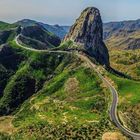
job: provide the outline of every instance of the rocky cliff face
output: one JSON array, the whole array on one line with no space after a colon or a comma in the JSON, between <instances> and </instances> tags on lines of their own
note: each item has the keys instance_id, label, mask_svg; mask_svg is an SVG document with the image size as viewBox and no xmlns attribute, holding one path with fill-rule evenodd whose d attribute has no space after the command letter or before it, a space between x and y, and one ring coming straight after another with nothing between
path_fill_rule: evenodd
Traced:
<instances>
[{"instance_id":1,"label":"rocky cliff face","mask_svg":"<svg viewBox=\"0 0 140 140\"><path fill-rule=\"evenodd\" d=\"M96 59L96 61L103 65L109 66L109 56L108 51L103 41L103 31L102 22L99 10L97 8L91 7L86 9L85 9L81 14L79 18L76 20L75 24L71 27L70 31L66 36L64 40L64 41L71 40L78 44L79 46L83 46L87 53Z\"/></svg>"}]
</instances>

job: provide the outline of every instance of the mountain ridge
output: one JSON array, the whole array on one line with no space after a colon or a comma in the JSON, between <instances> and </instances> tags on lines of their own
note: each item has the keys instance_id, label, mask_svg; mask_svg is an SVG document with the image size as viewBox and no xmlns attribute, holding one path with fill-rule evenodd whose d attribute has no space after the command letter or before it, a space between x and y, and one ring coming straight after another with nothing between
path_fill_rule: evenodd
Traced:
<instances>
[{"instance_id":1,"label":"mountain ridge","mask_svg":"<svg viewBox=\"0 0 140 140\"><path fill-rule=\"evenodd\" d=\"M93 7L89 7L84 10L83 11L80 16L73 25L70 29L69 33L65 36L64 41L64 42L70 40L79 45L79 49L78 47L77 49L85 50L90 56L95 58L95 60L101 64L106 66L109 67L109 56L108 51L103 41L103 25L101 17L100 12L97 8Z\"/></svg>"},{"instance_id":2,"label":"mountain ridge","mask_svg":"<svg viewBox=\"0 0 140 140\"><path fill-rule=\"evenodd\" d=\"M38 22L34 20L27 19L23 19L23 20L18 21L13 24L15 24L23 26L31 26L37 24L41 25L47 30L50 32L54 33L56 35L62 39L63 39L66 34L69 30L69 26L61 26L57 24L53 25L45 24L47 23Z\"/></svg>"},{"instance_id":3,"label":"mountain ridge","mask_svg":"<svg viewBox=\"0 0 140 140\"><path fill-rule=\"evenodd\" d=\"M120 49L124 50L125 49L130 50L139 49L140 47L140 35L139 37L140 31L140 19L136 20L134 20L118 22L112 22L104 24L104 39L109 49Z\"/></svg>"},{"instance_id":4,"label":"mountain ridge","mask_svg":"<svg viewBox=\"0 0 140 140\"><path fill-rule=\"evenodd\" d=\"M127 31L131 31L131 28L127 28L129 27L133 26L131 25L134 24L133 27L134 26L132 30L133 31L139 29L140 29L140 19L136 19L138 20L130 20L118 21L114 21L103 23L104 37L105 41L106 39L109 34L108 32L112 32L112 31L121 30L119 29L124 30L124 29L126 30L127 29ZM39 24L40 24L45 27L48 31L52 32L58 36L62 39L64 38L64 37L68 32L71 26L64 26L56 24L55 25L51 25L44 23L29 19L23 19L18 21L12 24L15 24L25 26L33 25L38 23ZM2 23L7 24L11 25L9 23L3 22ZM110 28L109 31L106 30L109 28ZM126 28L124 27L127 26ZM59 34L60 31L60 36Z\"/></svg>"}]
</instances>

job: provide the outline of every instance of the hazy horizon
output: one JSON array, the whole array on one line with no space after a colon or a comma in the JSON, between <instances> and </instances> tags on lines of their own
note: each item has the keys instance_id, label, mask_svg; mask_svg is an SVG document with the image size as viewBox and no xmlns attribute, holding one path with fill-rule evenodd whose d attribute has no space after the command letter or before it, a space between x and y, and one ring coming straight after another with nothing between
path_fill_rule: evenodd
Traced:
<instances>
[{"instance_id":1,"label":"hazy horizon","mask_svg":"<svg viewBox=\"0 0 140 140\"><path fill-rule=\"evenodd\" d=\"M9 23L13 23L22 19L29 19L34 20L45 23L52 24L68 25L72 25L76 18L80 15L81 11L87 7L96 7L100 10L102 17L104 23L109 22L118 21L131 20L135 20L140 19L140 12L139 8L140 4L140 1L136 0L116 0L118 1L109 0L105 3L104 0L75 0L39 0L41 1L34 0L30 0L30 1L26 0L22 1L16 0L2 0L0 3L0 21L9 22Z\"/></svg>"}]
</instances>

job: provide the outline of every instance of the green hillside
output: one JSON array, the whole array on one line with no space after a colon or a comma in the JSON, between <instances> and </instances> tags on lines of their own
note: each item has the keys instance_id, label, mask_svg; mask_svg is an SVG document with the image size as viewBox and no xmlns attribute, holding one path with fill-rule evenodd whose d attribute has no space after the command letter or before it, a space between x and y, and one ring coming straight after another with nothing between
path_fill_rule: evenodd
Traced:
<instances>
[{"instance_id":1,"label":"green hillside","mask_svg":"<svg viewBox=\"0 0 140 140\"><path fill-rule=\"evenodd\" d=\"M0 21L0 31L5 30L12 29L10 28L15 28L17 26L15 24L11 24Z\"/></svg>"},{"instance_id":2,"label":"green hillside","mask_svg":"<svg viewBox=\"0 0 140 140\"><path fill-rule=\"evenodd\" d=\"M127 133L122 133L120 126L122 125L126 128L125 130L132 136L127 130L137 133L140 133L140 98L139 94L140 88L140 75L139 70L140 66L139 57L140 51L124 50L120 51L109 44L110 54L110 63L106 65L98 60L103 56L108 57L108 50L104 54L104 49L105 46L102 40L102 29L99 28L101 36L98 36L96 27L94 35L93 35L91 25L86 27L89 14L94 13L99 18L96 12L100 12L95 8L88 8L84 11L90 10L85 14L87 15L84 21L85 25L83 28L82 24L83 16L78 20L80 24L75 24L76 26L81 25L81 30L73 28L77 36L75 42L71 40L71 37L64 41L60 45L60 39L40 25L34 25L32 26L24 21L27 26L14 28L10 24L4 23L0 23L1 27L0 34L0 112L0 140L78 140L108 140L106 137L112 138L114 134L118 140L132 140L127 136L123 136ZM111 40L112 45L120 41L115 35ZM123 77L114 71L119 71L130 78L128 79ZM115 109L111 110L109 109L115 105L118 105L116 114ZM77 30L83 31L83 35L80 37L78 36L82 34L77 34ZM79 37L85 43L81 43L76 41ZM97 55L89 55L91 51ZM118 94L118 104L115 101ZM120 120L114 121L114 116ZM94 25L92 21L94 18L88 20ZM89 32L89 34L85 36L84 32ZM89 44L91 48L90 49L85 44ZM110 68L109 64L116 70ZM114 88L117 90L109 91ZM91 31L85 31L91 28ZM100 21L102 27L101 18ZM98 28L99 23L97 23Z\"/></svg>"},{"instance_id":3,"label":"green hillside","mask_svg":"<svg viewBox=\"0 0 140 140\"><path fill-rule=\"evenodd\" d=\"M3 125L6 122L8 122L6 127L0 128L0 132L3 132L1 137L6 137L12 139L22 139L26 140L31 139L65 139L78 138L80 139L85 138L89 138L100 139L101 135L106 131L113 129L113 126L109 122L108 114L107 112L110 99L110 94L101 81L97 75L88 65L73 54L53 53L37 52L27 51L17 46L15 43L11 42L9 48L7 45L7 51L4 53L10 53L10 58L7 54L5 58L1 57L0 56L1 70L5 76L1 77L1 82L3 82L3 78L5 78L5 82L2 91L0 101L0 115L10 115L10 117L4 117L2 122L0 121ZM15 58L19 60L18 62L14 61ZM8 128L10 124L10 127L7 132L7 126ZM4 54L0 51L0 55Z\"/></svg>"},{"instance_id":4,"label":"green hillside","mask_svg":"<svg viewBox=\"0 0 140 140\"><path fill-rule=\"evenodd\" d=\"M140 103L139 105L140 99L139 93L140 89L140 82L138 81L131 80L122 78L121 77L117 77L113 75L109 75L109 77L113 80L115 84L117 89L118 89L119 97L119 116L121 121L123 125L128 127L131 131L140 133Z\"/></svg>"},{"instance_id":5,"label":"green hillside","mask_svg":"<svg viewBox=\"0 0 140 140\"><path fill-rule=\"evenodd\" d=\"M119 51L115 50L111 50L110 53L110 58L111 66L117 70L122 72L132 77L133 79L140 80L140 50L132 50L134 51L130 50L129 51L123 50Z\"/></svg>"}]
</instances>

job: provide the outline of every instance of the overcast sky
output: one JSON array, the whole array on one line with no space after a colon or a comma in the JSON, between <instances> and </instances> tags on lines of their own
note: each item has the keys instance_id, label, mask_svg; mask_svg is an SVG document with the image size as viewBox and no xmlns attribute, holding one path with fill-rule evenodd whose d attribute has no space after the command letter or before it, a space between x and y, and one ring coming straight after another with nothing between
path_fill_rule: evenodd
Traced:
<instances>
[{"instance_id":1,"label":"overcast sky","mask_svg":"<svg viewBox=\"0 0 140 140\"><path fill-rule=\"evenodd\" d=\"M36 20L51 24L71 25L79 15L81 11L85 8L89 6L93 6L99 8L101 12L102 18L104 22L113 21L128 20L135 19L139 19L140 17L140 0L0 0L0 20L3 21L10 22L14 22L18 20L27 18Z\"/></svg>"}]
</instances>

